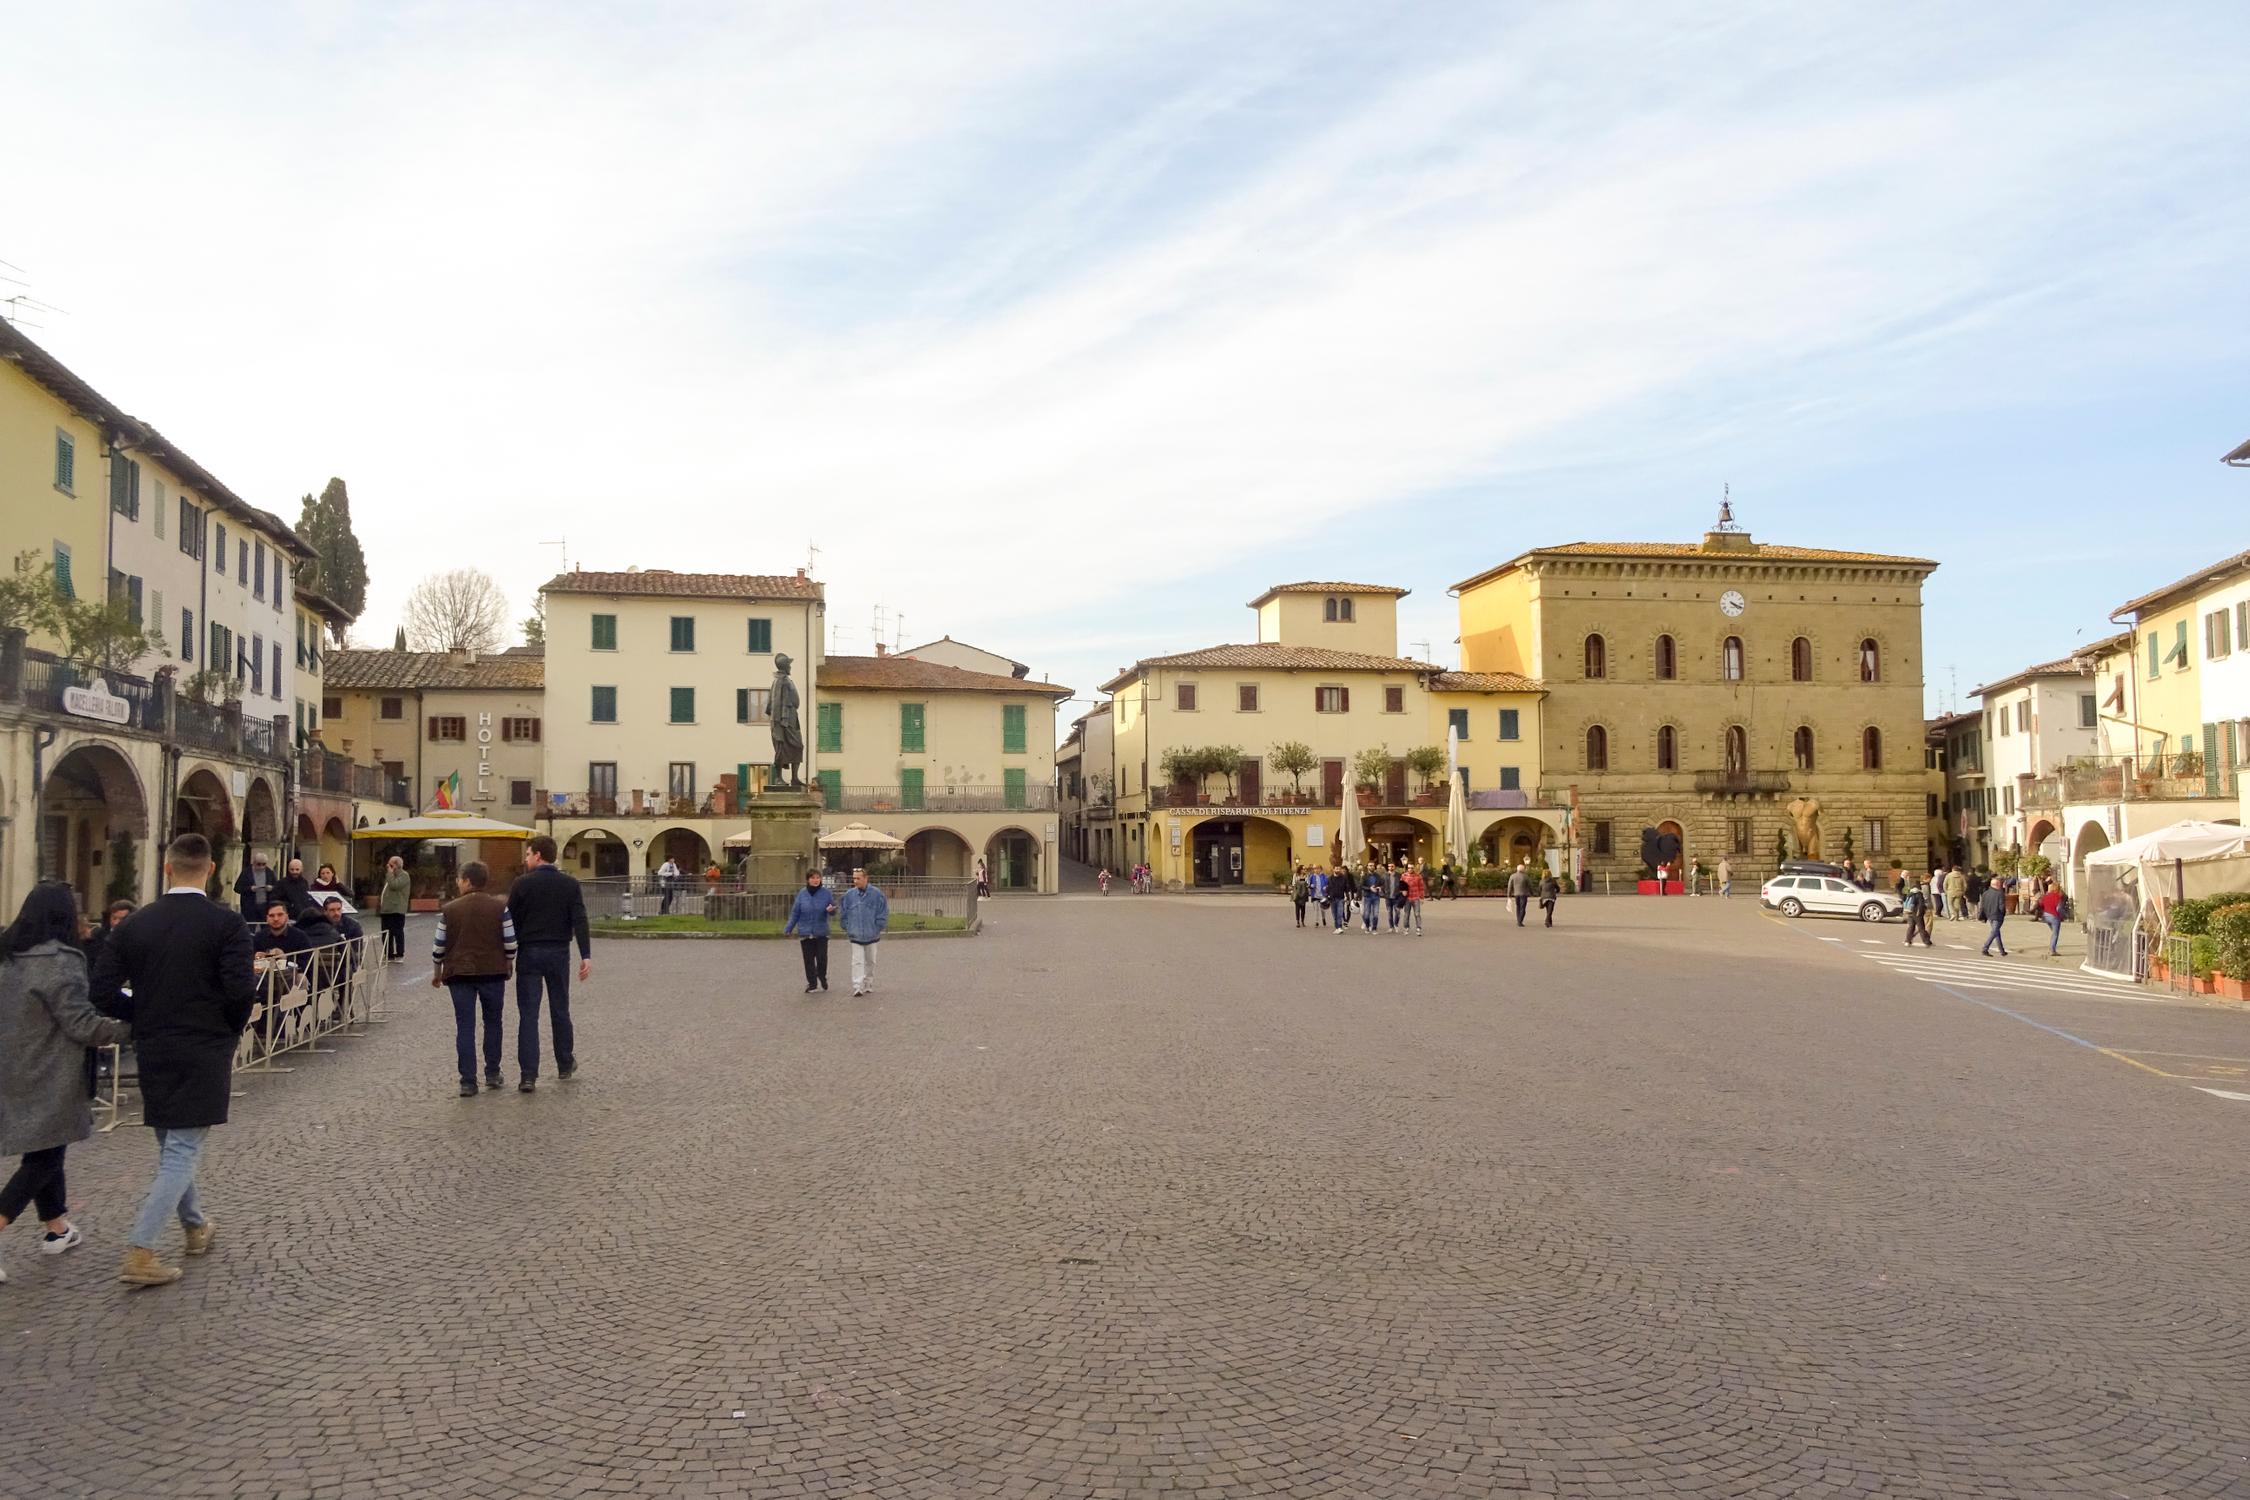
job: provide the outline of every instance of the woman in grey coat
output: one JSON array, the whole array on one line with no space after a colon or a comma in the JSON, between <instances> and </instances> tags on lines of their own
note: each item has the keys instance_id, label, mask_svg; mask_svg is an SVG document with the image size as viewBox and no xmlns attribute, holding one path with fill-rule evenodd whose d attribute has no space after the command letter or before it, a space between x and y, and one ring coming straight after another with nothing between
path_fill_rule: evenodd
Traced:
<instances>
[{"instance_id":1,"label":"woman in grey coat","mask_svg":"<svg viewBox=\"0 0 2250 1500\"><path fill-rule=\"evenodd\" d=\"M46 881L29 892L15 922L0 937L0 1156L18 1155L22 1162L0 1190L0 1230L34 1203L47 1228L41 1250L56 1255L79 1243L80 1233L66 1216L64 1154L68 1144L92 1133L85 1058L87 1047L122 1043L131 1034L127 1023L102 1016L90 1003L86 960L77 943L79 929L76 899L69 886Z\"/></svg>"}]
</instances>

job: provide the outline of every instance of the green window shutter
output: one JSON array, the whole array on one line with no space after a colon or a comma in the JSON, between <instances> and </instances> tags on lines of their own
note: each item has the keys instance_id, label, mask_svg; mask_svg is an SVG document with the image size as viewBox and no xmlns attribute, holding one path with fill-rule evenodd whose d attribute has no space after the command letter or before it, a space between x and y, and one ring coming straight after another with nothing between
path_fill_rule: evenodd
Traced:
<instances>
[{"instance_id":1,"label":"green window shutter","mask_svg":"<svg viewBox=\"0 0 2250 1500\"><path fill-rule=\"evenodd\" d=\"M900 799L903 810L918 811L924 808L924 770L918 767L900 769Z\"/></svg>"},{"instance_id":2,"label":"green window shutter","mask_svg":"<svg viewBox=\"0 0 2250 1500\"><path fill-rule=\"evenodd\" d=\"M594 614L592 618L592 635L591 648L597 650L615 650L617 646L617 620L615 614Z\"/></svg>"},{"instance_id":3,"label":"green window shutter","mask_svg":"<svg viewBox=\"0 0 2250 1500\"><path fill-rule=\"evenodd\" d=\"M1022 768L1006 768L1003 772L1004 805L1010 809L1020 809L1026 806L1026 771Z\"/></svg>"},{"instance_id":4,"label":"green window shutter","mask_svg":"<svg viewBox=\"0 0 2250 1500\"><path fill-rule=\"evenodd\" d=\"M1026 749L1026 711L1024 706L1019 704L1003 705L1003 753L1023 753Z\"/></svg>"},{"instance_id":5,"label":"green window shutter","mask_svg":"<svg viewBox=\"0 0 2250 1500\"><path fill-rule=\"evenodd\" d=\"M1520 773L1519 768L1512 766L1502 766L1500 770L1500 785L1502 790L1520 790Z\"/></svg>"},{"instance_id":6,"label":"green window shutter","mask_svg":"<svg viewBox=\"0 0 2250 1500\"><path fill-rule=\"evenodd\" d=\"M54 548L53 574L57 591L65 599L76 599L71 573L71 552L65 544L57 542Z\"/></svg>"},{"instance_id":7,"label":"green window shutter","mask_svg":"<svg viewBox=\"0 0 2250 1500\"><path fill-rule=\"evenodd\" d=\"M1517 740L1520 736L1520 712L1514 709L1502 709L1499 714L1499 737L1503 740Z\"/></svg>"},{"instance_id":8,"label":"green window shutter","mask_svg":"<svg viewBox=\"0 0 2250 1500\"><path fill-rule=\"evenodd\" d=\"M67 492L74 491L75 473L75 442L68 434L58 431L56 435L55 466L55 486Z\"/></svg>"},{"instance_id":9,"label":"green window shutter","mask_svg":"<svg viewBox=\"0 0 2250 1500\"><path fill-rule=\"evenodd\" d=\"M692 652L695 648L695 622L693 617L671 617L670 622L670 649L675 652Z\"/></svg>"},{"instance_id":10,"label":"green window shutter","mask_svg":"<svg viewBox=\"0 0 2250 1500\"><path fill-rule=\"evenodd\" d=\"M817 727L817 752L825 754L841 754L843 747L842 703L824 702L817 705L816 717Z\"/></svg>"},{"instance_id":11,"label":"green window shutter","mask_svg":"<svg viewBox=\"0 0 2250 1500\"><path fill-rule=\"evenodd\" d=\"M921 703L902 703L900 707L901 725L901 752L906 753L921 753L925 751L925 705Z\"/></svg>"},{"instance_id":12,"label":"green window shutter","mask_svg":"<svg viewBox=\"0 0 2250 1500\"><path fill-rule=\"evenodd\" d=\"M832 769L818 772L816 778L821 788L824 808L831 811L839 809L841 804L841 771Z\"/></svg>"},{"instance_id":13,"label":"green window shutter","mask_svg":"<svg viewBox=\"0 0 2250 1500\"><path fill-rule=\"evenodd\" d=\"M2161 645L2157 636L2152 632L2148 638L2148 677L2153 680L2159 676L2160 668Z\"/></svg>"},{"instance_id":14,"label":"green window shutter","mask_svg":"<svg viewBox=\"0 0 2250 1500\"><path fill-rule=\"evenodd\" d=\"M750 690L746 688L736 689L736 703L738 723L745 723L749 722Z\"/></svg>"},{"instance_id":15,"label":"green window shutter","mask_svg":"<svg viewBox=\"0 0 2250 1500\"><path fill-rule=\"evenodd\" d=\"M617 718L616 688L612 686L593 686L592 691L591 714L594 723L615 723Z\"/></svg>"},{"instance_id":16,"label":"green window shutter","mask_svg":"<svg viewBox=\"0 0 2250 1500\"><path fill-rule=\"evenodd\" d=\"M1464 708L1448 710L1448 730L1451 737L1457 740L1466 740L1469 732L1469 711Z\"/></svg>"},{"instance_id":17,"label":"green window shutter","mask_svg":"<svg viewBox=\"0 0 2250 1500\"><path fill-rule=\"evenodd\" d=\"M693 723L695 719L695 689L691 687L672 687L670 691L670 722L675 723Z\"/></svg>"},{"instance_id":18,"label":"green window shutter","mask_svg":"<svg viewBox=\"0 0 2250 1500\"><path fill-rule=\"evenodd\" d=\"M753 654L766 654L772 651L772 632L770 619L760 618L751 618L748 622L748 631L747 650Z\"/></svg>"}]
</instances>

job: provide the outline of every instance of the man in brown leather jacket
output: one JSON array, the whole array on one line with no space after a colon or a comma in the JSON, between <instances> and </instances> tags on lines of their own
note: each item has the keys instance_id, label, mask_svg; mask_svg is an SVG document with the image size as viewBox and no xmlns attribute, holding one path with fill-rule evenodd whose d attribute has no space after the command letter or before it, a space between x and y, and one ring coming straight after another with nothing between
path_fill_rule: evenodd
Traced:
<instances>
[{"instance_id":1,"label":"man in brown leather jacket","mask_svg":"<svg viewBox=\"0 0 2250 1500\"><path fill-rule=\"evenodd\" d=\"M472 861L460 867L456 884L460 894L440 911L433 944L433 988L443 983L450 989L456 1017L456 1041L460 1096L477 1096L477 1018L481 1009L486 1088L498 1088L504 996L518 942L506 903L485 891L490 876L484 863Z\"/></svg>"}]
</instances>

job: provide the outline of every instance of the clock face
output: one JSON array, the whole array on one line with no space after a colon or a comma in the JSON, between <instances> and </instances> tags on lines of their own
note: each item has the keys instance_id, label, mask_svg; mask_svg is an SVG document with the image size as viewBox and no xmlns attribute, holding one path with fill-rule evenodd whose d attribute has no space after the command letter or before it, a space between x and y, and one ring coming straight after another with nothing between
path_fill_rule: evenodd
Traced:
<instances>
[{"instance_id":1,"label":"clock face","mask_svg":"<svg viewBox=\"0 0 2250 1500\"><path fill-rule=\"evenodd\" d=\"M1746 601L1742 593L1736 590L1728 590L1720 596L1719 605L1723 613L1729 617L1739 617L1745 612Z\"/></svg>"}]
</instances>

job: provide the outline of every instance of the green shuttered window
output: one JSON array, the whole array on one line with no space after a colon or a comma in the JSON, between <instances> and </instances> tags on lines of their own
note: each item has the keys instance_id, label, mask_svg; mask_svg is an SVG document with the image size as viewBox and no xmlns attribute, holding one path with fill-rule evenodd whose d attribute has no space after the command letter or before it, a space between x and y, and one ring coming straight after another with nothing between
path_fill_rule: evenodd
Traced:
<instances>
[{"instance_id":1,"label":"green shuttered window","mask_svg":"<svg viewBox=\"0 0 2250 1500\"><path fill-rule=\"evenodd\" d=\"M900 708L900 748L903 753L923 753L925 749L925 705L921 703L901 703Z\"/></svg>"},{"instance_id":2,"label":"green shuttered window","mask_svg":"<svg viewBox=\"0 0 2250 1500\"><path fill-rule=\"evenodd\" d=\"M841 753L843 749L843 727L842 704L833 702L824 702L817 705L817 736L816 749L818 753L829 754Z\"/></svg>"},{"instance_id":3,"label":"green shuttered window","mask_svg":"<svg viewBox=\"0 0 2250 1500\"><path fill-rule=\"evenodd\" d=\"M1019 704L1003 705L1003 753L1023 753L1026 749L1026 708Z\"/></svg>"},{"instance_id":4,"label":"green shuttered window","mask_svg":"<svg viewBox=\"0 0 2250 1500\"><path fill-rule=\"evenodd\" d=\"M617 617L613 614L596 614L591 617L592 625L591 650L617 650Z\"/></svg>"}]
</instances>

